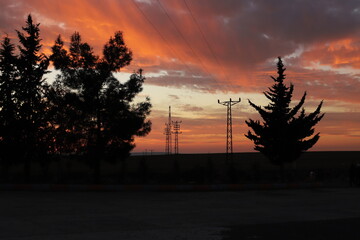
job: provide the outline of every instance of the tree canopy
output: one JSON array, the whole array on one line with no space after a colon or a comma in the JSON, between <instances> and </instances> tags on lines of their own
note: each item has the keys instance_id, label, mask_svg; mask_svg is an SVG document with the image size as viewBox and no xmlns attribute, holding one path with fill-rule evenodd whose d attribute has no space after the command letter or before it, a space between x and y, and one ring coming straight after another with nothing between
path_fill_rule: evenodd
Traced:
<instances>
[{"instance_id":1,"label":"tree canopy","mask_svg":"<svg viewBox=\"0 0 360 240\"><path fill-rule=\"evenodd\" d=\"M314 126L323 118L324 114L319 113L323 103L322 100L313 113L306 114L303 106L306 96L306 91L303 95L300 101L294 107L290 107L294 88L292 83L289 87L284 84L285 76L285 69L283 63L279 56L277 66L278 77L271 77L275 83L274 85L264 92L265 97L270 100L269 104L263 108L255 104L249 100L249 104L259 113L263 121L249 119L245 123L251 128L245 136L254 142L254 149L262 153L275 165L282 165L287 162L291 162L295 160L305 151L311 148L319 139L320 133L313 134L315 131Z\"/></svg>"},{"instance_id":2,"label":"tree canopy","mask_svg":"<svg viewBox=\"0 0 360 240\"><path fill-rule=\"evenodd\" d=\"M2 158L6 161L11 155L13 159L20 159L25 162L24 166L25 176L28 179L30 172L30 166L33 159L39 159L39 156L46 152L46 142L43 141L47 126L47 120L44 118L46 109L46 102L44 96L44 88L46 85L43 77L47 72L49 61L47 57L40 52L42 46L41 44L39 24L35 24L32 19L31 15L28 15L25 25L21 31L17 30L19 55L15 55L15 49L9 38L5 37L1 46L1 87L0 91L3 93L1 103L1 128L3 129L1 138L1 144L6 149L3 153ZM7 150L14 150L15 147L17 150L11 153Z\"/></svg>"},{"instance_id":3,"label":"tree canopy","mask_svg":"<svg viewBox=\"0 0 360 240\"><path fill-rule=\"evenodd\" d=\"M52 47L52 53L49 58L41 52L40 23L34 23L30 14L23 28L16 31L19 42L16 47L7 36L3 38L0 47L0 159L3 171L6 172L9 165L18 161L24 164L25 181L29 180L31 163L38 160L44 167L48 165L49 156L69 154L82 158L93 167L95 181L99 180L100 170L100 161L105 160L112 162L125 159L135 146L134 140L136 136L145 136L151 131L151 122L147 119L151 110L151 105L149 97L142 101L134 98L142 91L145 79L142 68L130 75L129 80L120 82L114 74L130 64L132 60L132 51L126 46L122 32L118 31L104 45L101 57L96 55L92 47L87 43L82 41L81 35L76 31L71 37L69 47L65 47L60 34ZM48 70L50 61L59 73L53 83L49 84L44 77Z\"/></svg>"},{"instance_id":4,"label":"tree canopy","mask_svg":"<svg viewBox=\"0 0 360 240\"><path fill-rule=\"evenodd\" d=\"M135 147L134 136L145 136L151 131L151 122L145 118L150 114L151 104L148 98L144 101L136 104L132 104L136 95L142 91L142 85L145 79L142 73L142 69L131 75L129 80L122 84L113 74L131 63L132 53L124 43L122 32L116 32L103 47L103 57L95 55L92 47L87 43L82 41L80 34L76 32L71 36L69 50L65 50L63 41L59 35L53 47L51 59L56 69L61 71L51 89L49 98L52 104L53 113L57 114L52 125L57 126L56 149L62 152L81 153L88 157L95 170L99 171L99 159L106 159L113 160L127 157L130 151Z\"/></svg>"}]
</instances>

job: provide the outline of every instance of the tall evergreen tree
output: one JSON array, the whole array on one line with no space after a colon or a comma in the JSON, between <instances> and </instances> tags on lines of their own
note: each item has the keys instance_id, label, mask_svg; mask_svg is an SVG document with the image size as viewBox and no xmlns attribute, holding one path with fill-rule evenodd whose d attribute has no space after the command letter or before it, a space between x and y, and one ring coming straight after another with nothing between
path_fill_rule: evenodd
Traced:
<instances>
[{"instance_id":1,"label":"tall evergreen tree","mask_svg":"<svg viewBox=\"0 0 360 240\"><path fill-rule=\"evenodd\" d=\"M134 136L143 136L149 133L151 128L151 122L145 119L150 113L151 105L149 99L136 105L132 104L136 95L142 91L142 85L145 79L140 71L131 75L130 79L124 83L120 83L113 74L131 63L132 53L124 43L122 32L118 32L105 44L102 57L95 55L92 48L89 44L82 42L80 34L76 32L71 36L69 51L64 48L64 43L59 35L52 49L53 53L51 59L56 69L60 69L61 73L52 87L52 105L60 115L54 119L59 131L60 137L57 137L58 145L57 149L85 155L94 168L94 181L99 182L101 160L108 159L125 158L134 147ZM65 145L73 147L64 150ZM70 141L72 145L66 145Z\"/></svg>"},{"instance_id":2,"label":"tall evergreen tree","mask_svg":"<svg viewBox=\"0 0 360 240\"><path fill-rule=\"evenodd\" d=\"M21 123L22 138L18 140L24 145L24 158L25 162L24 166L25 178L29 179L31 163L34 159L37 159L44 150L43 134L47 126L47 120L43 117L45 116L46 104L44 96L44 90L46 85L44 82L44 74L46 74L49 63L48 58L40 52L42 46L41 44L39 24L33 22L31 15L28 15L25 27L22 28L22 31L17 31L17 35L20 43L19 48L20 53L18 62L19 78L18 96L17 100L19 104L19 119Z\"/></svg>"},{"instance_id":3,"label":"tall evergreen tree","mask_svg":"<svg viewBox=\"0 0 360 240\"><path fill-rule=\"evenodd\" d=\"M15 48L8 37L6 36L1 43L0 54L0 158L2 169L2 177L6 180L8 173L8 168L11 163L11 159L16 157L17 140L19 136L18 131L17 117L18 113L17 111L19 106L16 100L17 86L18 73L17 64L17 57L14 53Z\"/></svg>"},{"instance_id":4,"label":"tall evergreen tree","mask_svg":"<svg viewBox=\"0 0 360 240\"><path fill-rule=\"evenodd\" d=\"M284 84L285 76L285 69L280 56L278 59L277 68L278 78L271 77L275 83L268 91L264 92L265 97L270 100L269 104L263 108L253 103L249 100L249 104L259 113L263 121L249 119L245 123L253 130L244 135L255 143L254 149L264 154L273 164L278 165L283 169L284 163L294 161L305 151L311 148L319 139L319 133L314 135L314 126L323 118L324 114L319 113L323 102L321 102L313 113L305 114L305 109L302 108L306 97L306 91L303 95L299 103L295 107L290 107L291 100L294 88L292 83L289 88ZM298 113L301 108L302 110Z\"/></svg>"}]
</instances>

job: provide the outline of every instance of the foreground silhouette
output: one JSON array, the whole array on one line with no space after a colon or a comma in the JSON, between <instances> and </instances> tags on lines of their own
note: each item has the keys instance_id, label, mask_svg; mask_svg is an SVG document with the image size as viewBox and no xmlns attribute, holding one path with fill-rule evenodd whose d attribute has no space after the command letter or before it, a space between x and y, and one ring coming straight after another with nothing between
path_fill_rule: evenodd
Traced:
<instances>
[{"instance_id":1,"label":"foreground silhouette","mask_svg":"<svg viewBox=\"0 0 360 240\"><path fill-rule=\"evenodd\" d=\"M291 83L289 88L284 84L285 76L285 69L280 56L277 64L278 74L277 78L272 77L275 83L268 91L263 93L271 102L263 108L253 103L249 100L250 105L258 111L263 120L262 124L259 120L248 119L245 123L253 130L248 132L245 136L254 142L255 146L254 149L262 153L274 164L280 166L283 179L283 171L284 163L291 162L295 160L305 151L311 148L319 139L319 133L314 135L314 126L323 118L324 114L320 114L322 103L321 101L316 110L310 114L305 114L305 109L302 108L306 97L306 91L299 103L293 108L289 107L293 92L294 87ZM302 107L301 114L297 114Z\"/></svg>"},{"instance_id":2,"label":"foreground silhouette","mask_svg":"<svg viewBox=\"0 0 360 240\"><path fill-rule=\"evenodd\" d=\"M146 118L150 115L151 104L148 97L145 101L133 104L134 99L142 90L142 85L145 79L141 69L131 75L128 81L120 83L113 74L131 63L132 53L127 47L124 41L122 32L116 32L103 47L103 57L95 55L91 46L81 40L80 34L76 32L71 36L69 50L64 49L64 44L60 36L56 39L50 58L41 53L40 24L35 24L30 14L22 31L17 31L20 53L16 55L14 46L8 37L3 38L0 48L0 158L2 170L0 178L6 181L8 177L8 170L11 165L20 164L24 166L24 181L29 183L32 163L39 163L45 175L48 171L51 160L71 155L76 159L88 163L94 170L94 181L99 182L101 161L106 160L114 163L128 157L131 150L135 147L134 136L146 136L151 131L151 122ZM60 73L53 84L49 85L44 78L48 68L50 61Z\"/></svg>"},{"instance_id":3,"label":"foreground silhouette","mask_svg":"<svg viewBox=\"0 0 360 240\"><path fill-rule=\"evenodd\" d=\"M45 85L43 77L48 71L49 60L45 55L40 53L42 45L41 44L39 24L35 24L30 14L27 18L26 24L21 31L16 31L19 42L18 49L20 50L19 55L15 55L14 46L6 36L2 43L0 51L0 67L1 71L0 94L0 117L1 127L0 143L1 159L4 176L7 177L7 170L10 165L20 162L24 164L24 179L29 181L31 164L35 160L42 161L47 151L47 144L48 126L45 112L46 110L46 102L44 97Z\"/></svg>"},{"instance_id":4,"label":"foreground silhouette","mask_svg":"<svg viewBox=\"0 0 360 240\"><path fill-rule=\"evenodd\" d=\"M71 36L69 51L64 49L64 43L59 35L52 49L53 53L51 59L54 65L61 73L50 89L51 108L56 113L53 124L58 125L55 145L63 153L75 153L84 155L87 162L93 166L94 172L94 181L98 183L100 174L100 164L102 160L112 161L123 160L129 156L129 152L135 147L134 136L145 136L150 132L151 122L145 118L150 114L151 105L148 98L143 102L133 105L131 103L138 93L142 92L142 85L145 79L141 69L130 76L130 80L122 84L114 77L113 73L130 64L132 57L132 53L124 43L122 32L116 32L105 45L103 49L103 57L96 56L89 44L82 42L80 34L76 32Z\"/></svg>"}]
</instances>

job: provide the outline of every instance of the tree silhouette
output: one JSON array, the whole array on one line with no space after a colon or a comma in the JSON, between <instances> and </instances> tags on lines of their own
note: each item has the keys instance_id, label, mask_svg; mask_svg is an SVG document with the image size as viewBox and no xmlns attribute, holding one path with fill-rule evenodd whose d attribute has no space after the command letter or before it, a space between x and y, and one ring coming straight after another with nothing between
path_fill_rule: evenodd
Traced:
<instances>
[{"instance_id":1,"label":"tree silhouette","mask_svg":"<svg viewBox=\"0 0 360 240\"><path fill-rule=\"evenodd\" d=\"M24 169L25 179L29 181L31 162L35 159L39 159L39 156L46 154L46 142L42 136L47 128L47 120L44 118L46 109L46 102L44 98L45 85L43 77L47 70L49 61L45 55L40 53L42 45L41 44L39 24L35 24L32 19L31 15L28 15L25 27L20 31L16 31L19 41L19 56L14 55L14 46L6 36L1 47L1 117L2 139L3 147L7 148L2 154L4 159L10 156L24 160ZM13 150L16 145L16 151Z\"/></svg>"},{"instance_id":2,"label":"tree silhouette","mask_svg":"<svg viewBox=\"0 0 360 240\"><path fill-rule=\"evenodd\" d=\"M94 169L94 181L99 182L101 160L113 160L126 158L134 147L134 136L146 136L150 131L152 123L145 118L150 114L151 103L148 98L143 102L132 104L136 95L142 91L142 85L145 79L141 69L136 73L132 74L127 82L121 84L114 76L114 72L120 71L120 69L130 64L132 57L132 53L124 43L122 32L116 32L103 47L103 57L95 55L91 46L87 43L82 42L80 34L76 32L71 36L69 50L64 49L64 43L60 35L53 46L51 59L56 69L61 71L49 92L49 97L52 111L56 114L53 124L57 126L56 149L63 152L83 154Z\"/></svg>"},{"instance_id":3,"label":"tree silhouette","mask_svg":"<svg viewBox=\"0 0 360 240\"><path fill-rule=\"evenodd\" d=\"M14 156L15 150L18 147L17 140L19 136L18 127L17 128L18 123L17 118L19 105L16 100L17 86L17 82L19 75L17 67L17 57L14 53L15 48L8 37L6 36L1 43L0 54L0 125L0 158L2 169L2 174L3 179L7 179L9 165L13 163L11 160Z\"/></svg>"},{"instance_id":4,"label":"tree silhouette","mask_svg":"<svg viewBox=\"0 0 360 240\"><path fill-rule=\"evenodd\" d=\"M284 84L285 76L285 69L280 56L278 59L277 68L278 78L271 77L275 83L268 91L263 93L271 102L263 108L253 103L249 100L249 104L258 111L264 122L257 121L250 119L245 122L252 129L253 133L249 130L246 137L253 141L255 145L254 149L264 154L273 164L278 165L283 169L284 163L294 161L305 151L311 148L319 139L319 133L314 135L314 126L323 118L324 114L320 114L320 110L323 102L321 102L313 113L305 114L305 109L302 107L305 101L306 95L306 91L300 101L296 106L290 107L291 100L294 88L292 83L289 88ZM297 114L301 108L301 112Z\"/></svg>"},{"instance_id":5,"label":"tree silhouette","mask_svg":"<svg viewBox=\"0 0 360 240\"><path fill-rule=\"evenodd\" d=\"M19 74L20 74L18 91L19 91L17 100L20 104L19 115L22 133L22 141L24 145L25 156L24 157L25 162L24 167L25 177L28 181L29 178L31 163L34 159L39 159L39 157L45 154L44 150L46 149L44 139L43 137L44 131L47 127L47 119L44 118L46 109L46 103L44 96L45 79L43 77L48 71L49 60L45 55L40 53L42 45L41 44L39 24L35 24L32 19L31 15L28 15L25 27L22 28L22 31L17 31L17 35L20 43L18 47L20 51L18 61Z\"/></svg>"}]
</instances>

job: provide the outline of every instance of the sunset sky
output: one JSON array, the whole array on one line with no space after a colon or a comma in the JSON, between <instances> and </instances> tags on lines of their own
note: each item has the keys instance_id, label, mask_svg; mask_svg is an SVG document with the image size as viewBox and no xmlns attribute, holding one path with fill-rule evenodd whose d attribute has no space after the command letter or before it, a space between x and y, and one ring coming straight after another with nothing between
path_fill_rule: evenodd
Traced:
<instances>
[{"instance_id":1,"label":"sunset sky","mask_svg":"<svg viewBox=\"0 0 360 240\"><path fill-rule=\"evenodd\" d=\"M234 152L253 152L253 143L243 135L249 130L244 121L249 118L260 119L258 113L249 106L247 99L264 107L268 102L262 93L274 83L269 75L276 76L276 63L278 55L282 57L286 68L287 82L295 85L293 104L297 103L302 94L307 91L305 108L308 113L314 111L320 101L324 100L322 111L327 114L316 127L316 132L320 132L320 141L310 150L317 151L360 150L360 0L252 0L106 0L0 0L0 30L1 40L6 34L16 43L16 30L25 25L26 16L31 13L35 22L39 23L44 52L50 55L50 48L59 33L67 42L72 33L79 31L83 40L93 46L96 53L101 54L103 46L116 30L123 31L126 44L133 52L133 63L116 75L123 81L136 69L143 68L146 79L139 101L149 96L153 105L150 118L153 124L152 132L146 137L136 139L136 152L152 151L163 152L165 148L164 126L168 115L168 106L172 107L173 120L181 121L180 153L203 153L224 152L226 148L226 108L216 101L242 98L241 102L233 107L233 134ZM57 73L53 71L46 78L51 81Z\"/></svg>"}]
</instances>

